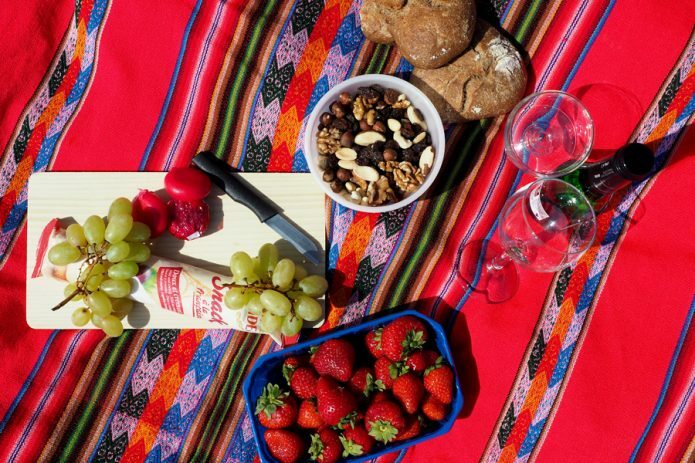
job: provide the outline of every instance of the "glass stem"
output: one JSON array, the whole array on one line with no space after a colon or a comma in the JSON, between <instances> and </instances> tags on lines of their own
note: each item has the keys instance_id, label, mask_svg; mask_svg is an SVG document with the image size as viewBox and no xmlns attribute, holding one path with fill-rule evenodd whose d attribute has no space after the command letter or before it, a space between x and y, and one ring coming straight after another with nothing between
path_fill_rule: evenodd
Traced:
<instances>
[{"instance_id":1,"label":"glass stem","mask_svg":"<svg viewBox=\"0 0 695 463\"><path fill-rule=\"evenodd\" d=\"M512 261L512 257L505 251L500 254L492 259L486 266L487 271L495 271L500 270L505 267L508 263Z\"/></svg>"}]
</instances>

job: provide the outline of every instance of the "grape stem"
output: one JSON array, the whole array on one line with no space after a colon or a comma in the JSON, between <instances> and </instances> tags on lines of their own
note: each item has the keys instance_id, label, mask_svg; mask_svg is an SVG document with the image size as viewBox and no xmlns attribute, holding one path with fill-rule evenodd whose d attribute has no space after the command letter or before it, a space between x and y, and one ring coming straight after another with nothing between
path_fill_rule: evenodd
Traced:
<instances>
[{"instance_id":1,"label":"grape stem","mask_svg":"<svg viewBox=\"0 0 695 463\"><path fill-rule=\"evenodd\" d=\"M55 311L61 308L82 292L82 288L76 288L73 292L62 301L50 310Z\"/></svg>"},{"instance_id":2,"label":"grape stem","mask_svg":"<svg viewBox=\"0 0 695 463\"><path fill-rule=\"evenodd\" d=\"M223 287L230 288L240 288L246 290L250 290L260 295L264 290L273 290L277 291L281 293L291 301L296 301L296 298L291 297L287 294L294 290L291 288L285 291L284 291L270 283L255 282L251 284L246 285L242 284L230 283L222 284Z\"/></svg>"},{"instance_id":3,"label":"grape stem","mask_svg":"<svg viewBox=\"0 0 695 463\"><path fill-rule=\"evenodd\" d=\"M87 251L87 257L80 267L79 273L76 284L76 289L63 300L50 310L54 311L58 310L68 303L75 297L85 292L83 287L88 278L91 274L91 268L97 264L103 262L104 258L106 245L103 243L99 249L95 249L91 252L89 252L89 247L84 247ZM90 270L86 277L82 278L83 273L86 264Z\"/></svg>"}]
</instances>

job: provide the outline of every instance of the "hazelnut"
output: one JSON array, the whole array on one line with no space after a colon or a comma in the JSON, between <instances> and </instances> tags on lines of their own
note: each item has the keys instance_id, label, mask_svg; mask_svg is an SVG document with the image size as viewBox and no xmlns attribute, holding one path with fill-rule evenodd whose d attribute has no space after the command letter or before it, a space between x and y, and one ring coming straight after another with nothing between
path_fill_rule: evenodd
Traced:
<instances>
[{"instance_id":1,"label":"hazelnut","mask_svg":"<svg viewBox=\"0 0 695 463\"><path fill-rule=\"evenodd\" d=\"M352 175L351 171L343 168L339 168L336 174L336 175L338 179L339 180L343 182L350 180L352 176Z\"/></svg>"},{"instance_id":2,"label":"hazelnut","mask_svg":"<svg viewBox=\"0 0 695 463\"><path fill-rule=\"evenodd\" d=\"M349 148L353 146L354 142L354 134L351 132L345 132L341 135L340 142L341 146Z\"/></svg>"},{"instance_id":3,"label":"hazelnut","mask_svg":"<svg viewBox=\"0 0 695 463\"><path fill-rule=\"evenodd\" d=\"M335 177L335 173L331 170L325 170L322 177L325 182L331 182L333 181Z\"/></svg>"},{"instance_id":4,"label":"hazelnut","mask_svg":"<svg viewBox=\"0 0 695 463\"><path fill-rule=\"evenodd\" d=\"M373 124L372 129L373 130L381 133L385 133L386 131L386 125L382 122L384 121L377 121Z\"/></svg>"},{"instance_id":5,"label":"hazelnut","mask_svg":"<svg viewBox=\"0 0 695 463\"><path fill-rule=\"evenodd\" d=\"M347 92L343 92L339 94L338 102L342 105L347 106L351 104L353 100L351 95Z\"/></svg>"},{"instance_id":6,"label":"hazelnut","mask_svg":"<svg viewBox=\"0 0 695 463\"><path fill-rule=\"evenodd\" d=\"M383 152L383 156L385 161L394 161L398 158L398 154L395 149L390 148L386 148Z\"/></svg>"},{"instance_id":7,"label":"hazelnut","mask_svg":"<svg viewBox=\"0 0 695 463\"><path fill-rule=\"evenodd\" d=\"M331 111L335 116L336 117L340 119L344 117L346 113L345 107L342 105L337 101L336 101L331 104L330 109Z\"/></svg>"},{"instance_id":8,"label":"hazelnut","mask_svg":"<svg viewBox=\"0 0 695 463\"><path fill-rule=\"evenodd\" d=\"M332 191L336 193L340 193L343 189L343 182L342 182L338 180L335 180L330 183L330 187Z\"/></svg>"},{"instance_id":9,"label":"hazelnut","mask_svg":"<svg viewBox=\"0 0 695 463\"><path fill-rule=\"evenodd\" d=\"M325 112L321 114L320 119L321 124L327 127L331 125L332 120L333 122L334 117L333 115L327 112Z\"/></svg>"},{"instance_id":10,"label":"hazelnut","mask_svg":"<svg viewBox=\"0 0 695 463\"><path fill-rule=\"evenodd\" d=\"M370 126L365 119L361 119L359 124L361 132L362 131L368 131L372 128Z\"/></svg>"}]
</instances>

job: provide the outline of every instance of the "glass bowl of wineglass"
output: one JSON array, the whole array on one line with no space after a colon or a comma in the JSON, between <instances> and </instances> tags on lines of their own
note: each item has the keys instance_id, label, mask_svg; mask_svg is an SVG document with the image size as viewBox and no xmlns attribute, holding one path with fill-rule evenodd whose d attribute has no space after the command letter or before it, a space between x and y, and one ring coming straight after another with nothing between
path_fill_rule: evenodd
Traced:
<instances>
[{"instance_id":1,"label":"glass bowl of wineglass","mask_svg":"<svg viewBox=\"0 0 695 463\"><path fill-rule=\"evenodd\" d=\"M589 201L577 188L562 180L549 178L538 180L520 189L506 201L498 220L499 245L491 242L468 242L463 248L458 268L459 277L471 289L486 292L490 302L501 302L513 296L518 287L518 276L515 264L540 272L555 272L577 262L593 243L597 230L595 213Z\"/></svg>"},{"instance_id":2,"label":"glass bowl of wineglass","mask_svg":"<svg viewBox=\"0 0 695 463\"><path fill-rule=\"evenodd\" d=\"M584 163L589 156L593 142L594 130L593 122L589 113L579 100L567 93L559 91L542 91L528 96L518 103L509 115L505 129L505 152L511 161L521 170L539 178L560 177L572 171Z\"/></svg>"}]
</instances>

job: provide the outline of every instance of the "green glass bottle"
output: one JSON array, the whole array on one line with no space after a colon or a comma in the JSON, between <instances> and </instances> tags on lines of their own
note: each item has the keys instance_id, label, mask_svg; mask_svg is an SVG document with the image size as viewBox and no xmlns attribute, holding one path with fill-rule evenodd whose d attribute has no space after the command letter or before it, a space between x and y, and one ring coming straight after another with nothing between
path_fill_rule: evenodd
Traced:
<instances>
[{"instance_id":1,"label":"green glass bottle","mask_svg":"<svg viewBox=\"0 0 695 463\"><path fill-rule=\"evenodd\" d=\"M576 187L588 198L595 210L600 211L606 207L613 193L635 182L645 179L651 171L654 165L654 154L648 146L640 143L631 143L619 149L613 157L607 160L585 165L576 170L565 175L562 179Z\"/></svg>"}]
</instances>

